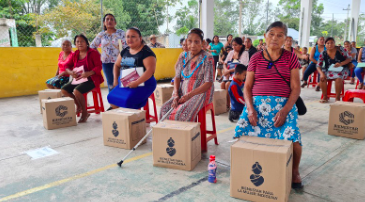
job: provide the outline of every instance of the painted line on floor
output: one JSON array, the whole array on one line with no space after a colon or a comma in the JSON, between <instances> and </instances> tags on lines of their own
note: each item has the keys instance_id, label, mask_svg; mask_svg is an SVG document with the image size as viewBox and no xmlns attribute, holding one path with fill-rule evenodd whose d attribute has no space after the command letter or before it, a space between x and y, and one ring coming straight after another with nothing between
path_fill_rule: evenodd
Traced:
<instances>
[{"instance_id":1,"label":"painted line on floor","mask_svg":"<svg viewBox=\"0 0 365 202\"><path fill-rule=\"evenodd\" d=\"M113 164L100 168L84 173L68 178L57 181L41 186L40 186L33 188L11 195L7 196L3 198L0 198L0 202L6 201L12 199L18 198L27 195L40 191L57 186L65 183L71 181L85 177L89 176L94 174L108 169L113 168L117 166L117 164ZM150 152L125 160L123 164L135 161L152 155L152 152ZM229 128L228 128L218 131L217 134L223 133L233 129L236 127L234 126Z\"/></svg>"},{"instance_id":2,"label":"painted line on floor","mask_svg":"<svg viewBox=\"0 0 365 202\"><path fill-rule=\"evenodd\" d=\"M117 167L117 164L113 164L97 169L68 178L50 183L45 185L26 190L0 199L0 202L6 201L8 200L17 198L30 194L40 191L57 186L65 183L71 181L85 177L89 176L108 169L112 168ZM150 152L125 160L123 164L135 161L143 158L152 155L152 152Z\"/></svg>"}]
</instances>

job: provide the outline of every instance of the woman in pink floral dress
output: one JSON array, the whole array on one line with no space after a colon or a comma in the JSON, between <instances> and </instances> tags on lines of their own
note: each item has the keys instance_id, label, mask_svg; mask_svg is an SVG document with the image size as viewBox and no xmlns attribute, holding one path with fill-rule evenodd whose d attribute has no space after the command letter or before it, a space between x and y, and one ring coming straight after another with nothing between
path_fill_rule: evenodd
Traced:
<instances>
[{"instance_id":1,"label":"woman in pink floral dress","mask_svg":"<svg viewBox=\"0 0 365 202\"><path fill-rule=\"evenodd\" d=\"M179 59L175 66L174 91L172 98L163 105L161 109L161 117L165 115L171 108L175 108L168 117L169 120L190 121L194 121L199 111L206 105L212 102L213 93L214 91L213 81L214 76L213 57L210 53L203 50L203 42L204 34L200 29L196 28L190 30L187 39L187 44L189 48L189 52L185 52L185 54L180 55Z\"/></svg>"},{"instance_id":2,"label":"woman in pink floral dress","mask_svg":"<svg viewBox=\"0 0 365 202\"><path fill-rule=\"evenodd\" d=\"M343 81L349 76L350 72L348 65L351 61L351 58L346 51L340 50L340 51L336 49L335 42L334 38L328 37L325 41L326 50L325 50L320 54L319 59L317 65L317 70L320 75L320 85L323 93L323 97L320 101L320 103L328 103L327 90L327 80L332 79L330 80L335 80L336 92L336 101L340 101L340 94L342 90L343 86Z\"/></svg>"}]
</instances>

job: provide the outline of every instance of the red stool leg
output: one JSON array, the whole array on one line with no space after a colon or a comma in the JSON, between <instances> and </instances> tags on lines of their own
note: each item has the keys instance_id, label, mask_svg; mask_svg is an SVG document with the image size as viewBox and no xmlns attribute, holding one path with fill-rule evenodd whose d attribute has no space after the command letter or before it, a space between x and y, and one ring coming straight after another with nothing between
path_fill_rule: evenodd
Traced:
<instances>
[{"instance_id":1,"label":"red stool leg","mask_svg":"<svg viewBox=\"0 0 365 202\"><path fill-rule=\"evenodd\" d=\"M212 126L213 128L212 132L215 137L214 138L215 144L218 145L219 145L217 137L216 128L215 122L215 118L214 109L213 108L209 109L211 110Z\"/></svg>"},{"instance_id":2,"label":"red stool leg","mask_svg":"<svg viewBox=\"0 0 365 202\"><path fill-rule=\"evenodd\" d=\"M206 118L205 109L203 109L206 107L203 107L203 108L198 114L198 119L201 125L200 124L201 134L201 150L202 152L206 152L207 150L207 146L206 135L207 137L206 128Z\"/></svg>"},{"instance_id":3,"label":"red stool leg","mask_svg":"<svg viewBox=\"0 0 365 202\"><path fill-rule=\"evenodd\" d=\"M94 91L92 92L93 96L94 107L93 108L95 109L95 113L98 114L100 114L99 102L98 101L98 96L97 92Z\"/></svg>"},{"instance_id":4,"label":"red stool leg","mask_svg":"<svg viewBox=\"0 0 365 202\"><path fill-rule=\"evenodd\" d=\"M313 74L309 75L307 82L307 87L308 89L311 83L312 75Z\"/></svg>"},{"instance_id":5,"label":"red stool leg","mask_svg":"<svg viewBox=\"0 0 365 202\"><path fill-rule=\"evenodd\" d=\"M154 111L154 119L157 125L158 121L158 117L157 108L156 106L154 94L152 94L151 97L153 103Z\"/></svg>"},{"instance_id":6,"label":"red stool leg","mask_svg":"<svg viewBox=\"0 0 365 202\"><path fill-rule=\"evenodd\" d=\"M100 105L100 111L103 112L105 111L104 108L102 97L102 96L100 88L99 87L97 94L98 92L98 96Z\"/></svg>"}]
</instances>

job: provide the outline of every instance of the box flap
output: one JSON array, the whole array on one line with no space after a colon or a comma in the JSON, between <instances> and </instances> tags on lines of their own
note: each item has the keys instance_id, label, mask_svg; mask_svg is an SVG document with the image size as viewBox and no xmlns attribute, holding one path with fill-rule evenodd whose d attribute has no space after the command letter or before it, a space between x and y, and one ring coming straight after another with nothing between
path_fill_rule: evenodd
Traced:
<instances>
[{"instance_id":1,"label":"box flap","mask_svg":"<svg viewBox=\"0 0 365 202\"><path fill-rule=\"evenodd\" d=\"M42 99L42 104L43 102L48 103L60 102L65 101L75 101L71 98L67 97L63 97L63 98L46 99Z\"/></svg>"},{"instance_id":2,"label":"box flap","mask_svg":"<svg viewBox=\"0 0 365 202\"><path fill-rule=\"evenodd\" d=\"M139 114L144 112L144 110L131 109L127 108L116 108L118 109L113 109L102 113L105 114L114 114L129 115Z\"/></svg>"},{"instance_id":3,"label":"box flap","mask_svg":"<svg viewBox=\"0 0 365 202\"><path fill-rule=\"evenodd\" d=\"M282 152L286 152L287 149L291 147L292 142L291 141L275 139L267 138L245 136L244 136L231 146L233 148L243 148L261 151Z\"/></svg>"},{"instance_id":4,"label":"box flap","mask_svg":"<svg viewBox=\"0 0 365 202\"><path fill-rule=\"evenodd\" d=\"M154 126L152 127L155 128L165 128L169 129L186 130L190 130L200 125L200 123L192 122L184 122L178 121L166 120L162 122L160 122Z\"/></svg>"},{"instance_id":5,"label":"box flap","mask_svg":"<svg viewBox=\"0 0 365 202\"><path fill-rule=\"evenodd\" d=\"M330 104L331 108L333 106L342 106L357 107L365 107L365 104L363 103L359 103L347 102L337 101L334 103Z\"/></svg>"},{"instance_id":6,"label":"box flap","mask_svg":"<svg viewBox=\"0 0 365 202\"><path fill-rule=\"evenodd\" d=\"M158 85L157 87L164 88L173 88L174 86L170 84L160 84L162 85Z\"/></svg>"}]
</instances>

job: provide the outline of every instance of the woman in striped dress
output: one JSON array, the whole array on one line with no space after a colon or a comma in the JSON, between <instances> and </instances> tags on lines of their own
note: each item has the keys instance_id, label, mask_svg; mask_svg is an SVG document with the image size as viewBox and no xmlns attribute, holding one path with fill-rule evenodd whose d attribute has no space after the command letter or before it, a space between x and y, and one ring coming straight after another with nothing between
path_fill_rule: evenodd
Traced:
<instances>
[{"instance_id":1,"label":"woman in striped dress","mask_svg":"<svg viewBox=\"0 0 365 202\"><path fill-rule=\"evenodd\" d=\"M174 92L171 99L164 104L161 109L161 113L160 117L163 117L171 108L175 108L168 117L169 120L188 121L193 122L201 108L212 102L213 92L214 92L213 79L214 77L213 56L209 53L203 50L203 42L204 34L200 29L196 28L190 30L187 39L187 44L190 51L180 56L178 62L176 63L175 70L176 74L174 80Z\"/></svg>"},{"instance_id":2,"label":"woman in striped dress","mask_svg":"<svg viewBox=\"0 0 365 202\"><path fill-rule=\"evenodd\" d=\"M247 74L244 89L244 94L246 105L237 124L235 131L235 138L241 137L242 135L276 139L288 140L293 142L293 162L292 185L293 189L302 187L299 171L299 165L302 151L301 140L301 136L298 123L298 110L295 104L300 94L300 86L299 71L300 65L296 54L281 48L285 41L287 34L287 26L279 21L273 23L268 27L264 36L267 43L267 48L263 51L257 52L251 59L247 70Z\"/></svg>"}]
</instances>

